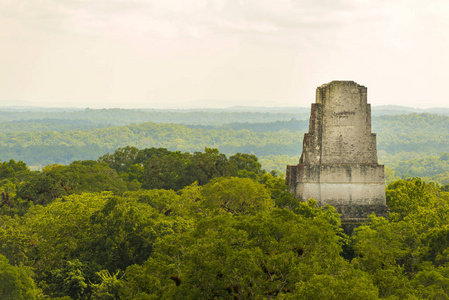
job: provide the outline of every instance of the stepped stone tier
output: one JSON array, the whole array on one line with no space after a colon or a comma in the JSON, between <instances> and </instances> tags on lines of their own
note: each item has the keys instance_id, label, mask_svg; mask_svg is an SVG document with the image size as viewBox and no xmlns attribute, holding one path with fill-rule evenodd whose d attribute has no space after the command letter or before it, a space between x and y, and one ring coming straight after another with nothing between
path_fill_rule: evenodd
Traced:
<instances>
[{"instance_id":1,"label":"stepped stone tier","mask_svg":"<svg viewBox=\"0 0 449 300\"><path fill-rule=\"evenodd\" d=\"M377 163L376 135L371 132L371 108L367 101L367 88L352 81L333 81L316 88L316 103L312 103L309 125L309 132L304 135L303 146L303 151L298 165L287 165L286 180L291 192L298 198L304 201L314 198L319 206L332 205L342 214L342 222L347 224L363 222L370 213L374 212L378 215L385 216L387 211L385 192L385 183L384 166Z\"/></svg>"}]
</instances>

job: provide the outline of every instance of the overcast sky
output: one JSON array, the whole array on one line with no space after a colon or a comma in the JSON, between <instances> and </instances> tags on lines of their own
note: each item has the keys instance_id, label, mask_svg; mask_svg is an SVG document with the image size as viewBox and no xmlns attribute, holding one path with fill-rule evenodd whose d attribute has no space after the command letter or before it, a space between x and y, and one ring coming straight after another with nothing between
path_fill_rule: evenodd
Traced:
<instances>
[{"instance_id":1,"label":"overcast sky","mask_svg":"<svg viewBox=\"0 0 449 300\"><path fill-rule=\"evenodd\" d=\"M0 105L67 106L99 108L112 107L180 108L246 106L309 106L315 99L315 87L333 80L352 80L368 87L368 101L373 105L403 105L415 107L449 106L449 0L196 0L0 0Z\"/></svg>"}]
</instances>

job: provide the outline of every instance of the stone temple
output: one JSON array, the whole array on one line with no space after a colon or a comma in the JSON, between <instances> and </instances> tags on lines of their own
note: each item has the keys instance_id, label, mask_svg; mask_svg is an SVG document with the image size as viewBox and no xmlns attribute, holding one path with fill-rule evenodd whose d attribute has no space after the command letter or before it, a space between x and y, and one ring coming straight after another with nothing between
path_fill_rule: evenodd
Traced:
<instances>
[{"instance_id":1,"label":"stone temple","mask_svg":"<svg viewBox=\"0 0 449 300\"><path fill-rule=\"evenodd\" d=\"M387 209L385 194L385 183L384 166L378 164L376 142L376 135L371 132L371 108L367 101L367 88L352 81L333 81L316 88L316 103L312 104L309 126L309 132L304 135L303 146L303 151L298 165L287 165L286 180L291 192L298 198L304 201L314 198L319 206L333 205L341 215L343 224L359 223L364 221L367 215L374 212L379 216L386 216Z\"/></svg>"}]
</instances>

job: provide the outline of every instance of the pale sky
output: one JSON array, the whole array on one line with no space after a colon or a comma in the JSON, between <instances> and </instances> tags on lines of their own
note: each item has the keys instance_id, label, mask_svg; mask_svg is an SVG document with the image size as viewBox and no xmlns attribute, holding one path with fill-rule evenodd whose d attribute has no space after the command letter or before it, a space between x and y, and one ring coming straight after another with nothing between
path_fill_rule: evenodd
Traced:
<instances>
[{"instance_id":1,"label":"pale sky","mask_svg":"<svg viewBox=\"0 0 449 300\"><path fill-rule=\"evenodd\" d=\"M449 0L178 0L0 0L0 106L17 105L71 107L178 108L249 106L309 106L315 99L315 87L333 80L352 80L368 87L368 102L374 105L402 105L414 107L449 106Z\"/></svg>"}]
</instances>

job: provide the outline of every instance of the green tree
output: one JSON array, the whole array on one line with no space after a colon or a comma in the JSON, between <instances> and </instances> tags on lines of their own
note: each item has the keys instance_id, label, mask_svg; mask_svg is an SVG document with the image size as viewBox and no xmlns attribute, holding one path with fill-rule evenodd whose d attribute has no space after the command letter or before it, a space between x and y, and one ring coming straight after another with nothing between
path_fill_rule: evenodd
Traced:
<instances>
[{"instance_id":1,"label":"green tree","mask_svg":"<svg viewBox=\"0 0 449 300\"><path fill-rule=\"evenodd\" d=\"M415 289L417 296L421 299L449 299L449 266L447 265L436 268L436 267L428 263L421 266L421 269L412 280L412 283Z\"/></svg>"},{"instance_id":2,"label":"green tree","mask_svg":"<svg viewBox=\"0 0 449 300\"><path fill-rule=\"evenodd\" d=\"M434 185L427 184L417 177L416 179L404 180L399 180L389 184L386 190L386 199L388 207L396 213L398 218L403 218L410 213L416 211L420 207L426 207L434 205L436 200L436 195L438 188Z\"/></svg>"},{"instance_id":3,"label":"green tree","mask_svg":"<svg viewBox=\"0 0 449 300\"><path fill-rule=\"evenodd\" d=\"M6 257L0 254L0 298L6 300L35 300L40 293L31 277L31 272L28 268L21 266L14 266L10 265Z\"/></svg>"},{"instance_id":4,"label":"green tree","mask_svg":"<svg viewBox=\"0 0 449 300\"><path fill-rule=\"evenodd\" d=\"M285 184L285 178L276 176L270 173L266 173L262 175L261 181L265 186L271 194L271 198L275 201L276 206L280 208L287 208L291 210L295 210L298 206L300 202L299 199L295 198L293 194L289 191L289 187Z\"/></svg>"},{"instance_id":5,"label":"green tree","mask_svg":"<svg viewBox=\"0 0 449 300\"><path fill-rule=\"evenodd\" d=\"M285 295L296 291L298 282L308 281L314 274L328 274L333 276L344 273L342 266L351 272L353 281L360 275L362 271L351 271L351 266L340 257L340 239L326 219L321 217L309 218L296 214L289 210L274 209L259 212L253 215L239 215L223 214L201 218L193 229L177 235L167 235L155 242L154 255L141 266L134 265L129 267L122 283L121 294L124 298L141 299L175 299L240 298L263 298ZM365 285L369 287L369 280Z\"/></svg>"},{"instance_id":6,"label":"green tree","mask_svg":"<svg viewBox=\"0 0 449 300\"><path fill-rule=\"evenodd\" d=\"M84 251L85 245L90 239L96 230L91 224L91 218L94 213L101 209L112 196L110 192L103 193L86 193L79 195L70 195L63 199L58 199L49 205L43 206L37 205L31 208L29 212L24 215L21 228L25 228L28 235L22 243L25 244L27 251L25 254L28 259L27 263L32 265L35 269L37 277L52 270L63 269L63 261L72 261L80 258L80 252Z\"/></svg>"},{"instance_id":7,"label":"green tree","mask_svg":"<svg viewBox=\"0 0 449 300\"><path fill-rule=\"evenodd\" d=\"M121 284L120 278L118 278L120 271L118 271L112 274L108 270L103 270L97 273L98 277L101 279L101 283L97 284L92 284L93 293L92 294L92 299L97 300L116 300L121 299L119 295L119 291Z\"/></svg>"},{"instance_id":8,"label":"green tree","mask_svg":"<svg viewBox=\"0 0 449 300\"><path fill-rule=\"evenodd\" d=\"M119 148L112 154L107 153L99 158L98 161L107 163L111 168L117 171L117 173L124 172L132 165L136 163L136 160L139 153L139 149L135 147L129 146L125 146L127 147Z\"/></svg>"},{"instance_id":9,"label":"green tree","mask_svg":"<svg viewBox=\"0 0 449 300\"><path fill-rule=\"evenodd\" d=\"M0 165L0 180L3 179L8 179L13 182L16 183L19 181L23 180L23 178L27 176L30 172L27 166L23 161L19 161L17 162L13 159L12 159L8 161L10 162L1 162Z\"/></svg>"},{"instance_id":10,"label":"green tree","mask_svg":"<svg viewBox=\"0 0 449 300\"><path fill-rule=\"evenodd\" d=\"M142 176L142 188L149 189L171 189L178 190L187 185L191 184L193 182L187 182L187 178L183 176L186 168L190 154L183 154L180 152L173 152L169 155L161 157L153 156L147 160L144 165L144 172Z\"/></svg>"},{"instance_id":11,"label":"green tree","mask_svg":"<svg viewBox=\"0 0 449 300\"><path fill-rule=\"evenodd\" d=\"M33 234L33 229L27 221L17 215L11 216L4 215L0 217L0 254L5 255L12 265L27 265L33 258L33 256L36 252L36 243L35 234Z\"/></svg>"},{"instance_id":12,"label":"green tree","mask_svg":"<svg viewBox=\"0 0 449 300\"><path fill-rule=\"evenodd\" d=\"M237 176L240 177L251 178L255 180L259 180L259 178L263 175L264 171L261 165L258 161L257 156L253 154L241 153L237 153L229 157L229 161L235 163L238 169Z\"/></svg>"},{"instance_id":13,"label":"green tree","mask_svg":"<svg viewBox=\"0 0 449 300\"><path fill-rule=\"evenodd\" d=\"M202 201L202 206L209 210L213 214L220 213L249 214L272 209L274 207L274 203L265 187L261 184L249 178L242 178L232 177L230 178L218 178L205 185L201 191Z\"/></svg>"},{"instance_id":14,"label":"green tree","mask_svg":"<svg viewBox=\"0 0 449 300\"><path fill-rule=\"evenodd\" d=\"M168 217L160 213L145 202L148 198L143 197L136 201L135 199L126 197L114 197L109 199L103 208L93 213L90 219L90 224L91 228L95 232L83 244L81 258L85 261L93 261L103 269L113 272L120 270L125 270L129 265L136 264L140 264L147 260L152 254L155 241L160 238L166 235L170 235L190 229L190 223L182 218L176 216L172 217Z\"/></svg>"},{"instance_id":15,"label":"green tree","mask_svg":"<svg viewBox=\"0 0 449 300\"><path fill-rule=\"evenodd\" d=\"M359 270L355 270L347 266L345 267L342 266L341 272L336 272L336 274L329 275L327 274L313 275L310 280L298 283L298 289L293 293L288 295L287 299L308 299L312 300L319 299L337 300L342 299L351 299L355 300L362 299L378 299L379 294L378 289L374 284L368 273L363 272Z\"/></svg>"},{"instance_id":16,"label":"green tree","mask_svg":"<svg viewBox=\"0 0 449 300\"><path fill-rule=\"evenodd\" d=\"M68 166L56 165L47 166L40 172L36 173L31 179L20 184L17 192L17 196L26 200L31 200L36 204L49 204L57 198L66 196L74 193L112 191L117 194L123 193L128 187L125 181L122 180L113 169L109 168L106 163L98 163L94 161L75 161Z\"/></svg>"},{"instance_id":17,"label":"green tree","mask_svg":"<svg viewBox=\"0 0 449 300\"><path fill-rule=\"evenodd\" d=\"M196 181L201 185L207 184L211 180L215 178L226 176L231 176L236 174L236 169L234 165L230 162L224 154L219 153L218 149L205 148L205 152L195 152L189 161L186 167L185 176L189 185L195 181Z\"/></svg>"},{"instance_id":18,"label":"green tree","mask_svg":"<svg viewBox=\"0 0 449 300\"><path fill-rule=\"evenodd\" d=\"M61 269L54 269L45 274L44 292L51 295L54 297L61 297L68 296L72 299L86 299L87 295L88 283L85 273L85 266L78 260L77 259L70 261L63 261Z\"/></svg>"}]
</instances>

